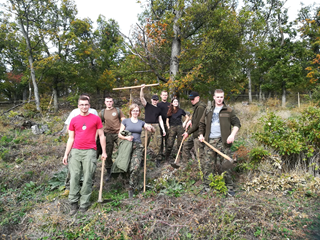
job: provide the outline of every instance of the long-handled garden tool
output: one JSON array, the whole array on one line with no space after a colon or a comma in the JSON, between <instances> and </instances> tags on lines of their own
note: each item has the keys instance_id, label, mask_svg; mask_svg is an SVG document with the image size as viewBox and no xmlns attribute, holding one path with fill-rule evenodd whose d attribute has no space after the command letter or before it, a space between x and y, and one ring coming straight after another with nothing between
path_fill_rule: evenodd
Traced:
<instances>
[{"instance_id":1,"label":"long-handled garden tool","mask_svg":"<svg viewBox=\"0 0 320 240\"><path fill-rule=\"evenodd\" d=\"M144 162L144 187L143 192L145 192L146 188L146 165L147 149L147 130L145 130L145 147Z\"/></svg>"},{"instance_id":2,"label":"long-handled garden tool","mask_svg":"<svg viewBox=\"0 0 320 240\"><path fill-rule=\"evenodd\" d=\"M102 164L101 175L100 188L99 192L98 201L100 203L104 203L113 201L112 199L108 199L104 200L102 199L103 183L104 172L105 164L105 159L102 159Z\"/></svg>"},{"instance_id":3,"label":"long-handled garden tool","mask_svg":"<svg viewBox=\"0 0 320 240\"><path fill-rule=\"evenodd\" d=\"M224 170L225 169L229 169L234 167L233 162L235 161L228 156L212 146L207 142L204 140L202 141L210 148L219 154L223 157L229 161L224 162L222 166Z\"/></svg>"},{"instance_id":4,"label":"long-handled garden tool","mask_svg":"<svg viewBox=\"0 0 320 240\"><path fill-rule=\"evenodd\" d=\"M178 165L179 155L181 148L185 139L183 139L181 143L176 157L175 162L171 164L172 167L177 169L178 167L179 169L180 165Z\"/></svg>"}]
</instances>

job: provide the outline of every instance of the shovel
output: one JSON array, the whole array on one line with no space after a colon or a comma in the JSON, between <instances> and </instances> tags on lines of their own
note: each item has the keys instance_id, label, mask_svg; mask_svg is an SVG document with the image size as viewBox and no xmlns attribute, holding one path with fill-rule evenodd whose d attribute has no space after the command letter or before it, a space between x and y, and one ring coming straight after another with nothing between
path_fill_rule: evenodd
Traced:
<instances>
[{"instance_id":1,"label":"shovel","mask_svg":"<svg viewBox=\"0 0 320 240\"><path fill-rule=\"evenodd\" d=\"M105 164L105 159L102 159L102 163L101 176L100 187L98 201L100 203L105 203L113 201L112 199L102 200L102 196L103 184L104 170L105 166L104 168Z\"/></svg>"},{"instance_id":2,"label":"shovel","mask_svg":"<svg viewBox=\"0 0 320 240\"><path fill-rule=\"evenodd\" d=\"M176 157L175 162L171 164L172 167L177 169L177 168L181 167L178 165L179 160L178 162L179 156L179 154L182 146L185 139L183 139L181 143Z\"/></svg>"},{"instance_id":3,"label":"shovel","mask_svg":"<svg viewBox=\"0 0 320 240\"><path fill-rule=\"evenodd\" d=\"M225 169L233 168L233 162L235 161L228 156L212 146L207 142L204 140L202 141L209 147L219 154L223 157L229 161L227 162L226 162L221 166Z\"/></svg>"}]
</instances>

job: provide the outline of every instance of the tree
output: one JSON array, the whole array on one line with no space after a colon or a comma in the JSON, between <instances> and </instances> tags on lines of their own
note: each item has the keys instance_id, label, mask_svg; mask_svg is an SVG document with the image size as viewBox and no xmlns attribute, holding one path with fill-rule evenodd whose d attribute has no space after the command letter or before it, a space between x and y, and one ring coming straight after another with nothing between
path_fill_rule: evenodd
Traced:
<instances>
[{"instance_id":1,"label":"tree","mask_svg":"<svg viewBox=\"0 0 320 240\"><path fill-rule=\"evenodd\" d=\"M55 2L48 0L9 0L5 6L7 11L13 14L16 20L19 29L24 39L26 45L25 54L29 64L30 74L32 81L34 90L34 94L36 105L37 110L41 112L40 104L40 100L34 65L35 60L41 52L40 50L42 42L47 36L47 23L50 18L54 16L52 10Z\"/></svg>"}]
</instances>

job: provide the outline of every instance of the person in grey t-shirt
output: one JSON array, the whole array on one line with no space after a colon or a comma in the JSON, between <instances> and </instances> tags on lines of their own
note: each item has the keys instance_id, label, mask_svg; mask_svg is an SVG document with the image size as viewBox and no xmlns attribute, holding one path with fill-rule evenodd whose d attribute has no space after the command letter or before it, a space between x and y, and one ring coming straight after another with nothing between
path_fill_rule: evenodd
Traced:
<instances>
[{"instance_id":1,"label":"person in grey t-shirt","mask_svg":"<svg viewBox=\"0 0 320 240\"><path fill-rule=\"evenodd\" d=\"M121 139L133 142L130 162L129 167L130 178L129 179L129 198L133 198L133 191L137 186L139 178L139 172L140 164L144 154L144 147L141 142L141 133L143 128L151 132L155 131L154 127L150 124L146 124L145 122L137 119L141 112L139 107L136 103L129 106L129 112L130 118L123 120L121 124L120 129L118 136ZM130 136L124 136L120 133L125 130L131 131L132 135ZM121 154L121 152L118 153Z\"/></svg>"}]
</instances>

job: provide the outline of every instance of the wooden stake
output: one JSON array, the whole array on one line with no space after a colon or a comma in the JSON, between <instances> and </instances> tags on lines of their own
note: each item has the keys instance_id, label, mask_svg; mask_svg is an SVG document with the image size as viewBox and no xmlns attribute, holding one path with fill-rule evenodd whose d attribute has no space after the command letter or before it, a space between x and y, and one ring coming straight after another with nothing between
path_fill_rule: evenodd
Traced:
<instances>
[{"instance_id":1,"label":"wooden stake","mask_svg":"<svg viewBox=\"0 0 320 240\"><path fill-rule=\"evenodd\" d=\"M117 88L113 88L113 90L123 90L128 89L141 88L141 85L137 86L133 86L125 87ZM160 84L158 83L156 84L146 84L145 87L148 87L157 86Z\"/></svg>"}]
</instances>

